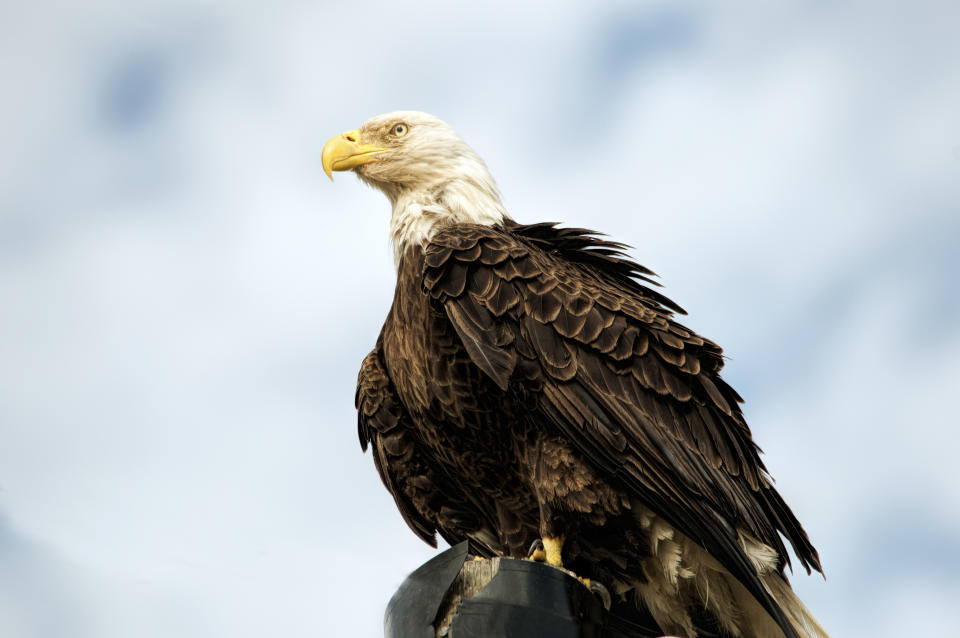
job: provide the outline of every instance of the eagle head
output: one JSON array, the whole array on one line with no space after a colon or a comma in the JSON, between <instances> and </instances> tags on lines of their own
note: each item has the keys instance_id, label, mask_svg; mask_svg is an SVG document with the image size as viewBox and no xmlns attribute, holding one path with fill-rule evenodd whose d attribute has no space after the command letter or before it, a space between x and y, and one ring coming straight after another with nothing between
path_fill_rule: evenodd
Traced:
<instances>
[{"instance_id":1,"label":"eagle head","mask_svg":"<svg viewBox=\"0 0 960 638\"><path fill-rule=\"evenodd\" d=\"M399 111L371 118L360 127L333 137L325 144L322 154L323 169L332 180L332 171L354 171L362 181L384 192L392 204L391 230L397 259L412 245L424 245L440 227L453 223L470 223L490 225L502 223L506 216L496 184L482 159L447 123L427 113L412 111Z\"/></svg>"}]
</instances>

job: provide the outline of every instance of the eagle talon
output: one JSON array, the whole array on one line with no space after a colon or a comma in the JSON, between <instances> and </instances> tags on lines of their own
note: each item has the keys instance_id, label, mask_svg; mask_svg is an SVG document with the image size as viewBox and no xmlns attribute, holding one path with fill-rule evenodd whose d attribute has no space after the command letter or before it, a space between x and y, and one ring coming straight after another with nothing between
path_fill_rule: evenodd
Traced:
<instances>
[{"instance_id":1,"label":"eagle talon","mask_svg":"<svg viewBox=\"0 0 960 638\"><path fill-rule=\"evenodd\" d=\"M561 536L557 538L546 537L542 539L535 539L530 546L527 559L538 562L545 562L558 568L581 581L592 593L600 598L606 611L610 610L612 600L609 591L604 585L589 578L584 578L563 567L559 555L565 538ZM553 562L548 558L551 552L555 552L554 558L558 563Z\"/></svg>"},{"instance_id":2,"label":"eagle talon","mask_svg":"<svg viewBox=\"0 0 960 638\"><path fill-rule=\"evenodd\" d=\"M546 536L541 539L537 539L531 544L528 555L528 559L538 562L545 562L553 567L563 568L562 557L562 548L564 541L564 535L557 537L552 537Z\"/></svg>"},{"instance_id":3,"label":"eagle talon","mask_svg":"<svg viewBox=\"0 0 960 638\"><path fill-rule=\"evenodd\" d=\"M611 606L611 597L609 592L605 586L600 583L588 578L580 578L581 582L595 595L600 597L606 611L609 611Z\"/></svg>"},{"instance_id":4,"label":"eagle talon","mask_svg":"<svg viewBox=\"0 0 960 638\"><path fill-rule=\"evenodd\" d=\"M542 540L538 538L531 543L528 553L527 559L537 562L546 562L547 556Z\"/></svg>"}]
</instances>

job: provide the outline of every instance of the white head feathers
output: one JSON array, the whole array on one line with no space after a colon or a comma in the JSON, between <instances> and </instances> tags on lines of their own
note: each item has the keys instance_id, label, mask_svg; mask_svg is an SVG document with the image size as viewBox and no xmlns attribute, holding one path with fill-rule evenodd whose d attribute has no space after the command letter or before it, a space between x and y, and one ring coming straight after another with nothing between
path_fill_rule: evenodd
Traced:
<instances>
[{"instance_id":1,"label":"white head feathers","mask_svg":"<svg viewBox=\"0 0 960 638\"><path fill-rule=\"evenodd\" d=\"M400 111L374 117L357 129L332 140L328 144L354 143L354 158L361 158L338 164L336 158L330 159L335 171L353 167L360 179L384 192L392 203L391 236L397 261L409 247L425 244L439 228L451 223L499 224L507 217L498 189L483 160L444 122L429 114L412 111Z\"/></svg>"}]
</instances>

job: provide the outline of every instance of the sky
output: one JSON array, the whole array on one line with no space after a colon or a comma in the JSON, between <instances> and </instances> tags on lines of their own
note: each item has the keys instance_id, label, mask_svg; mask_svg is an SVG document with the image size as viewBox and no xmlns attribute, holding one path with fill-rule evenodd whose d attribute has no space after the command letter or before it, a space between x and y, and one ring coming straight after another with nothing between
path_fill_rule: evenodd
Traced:
<instances>
[{"instance_id":1,"label":"sky","mask_svg":"<svg viewBox=\"0 0 960 638\"><path fill-rule=\"evenodd\" d=\"M0 635L27 638L381 635L382 609L404 576L435 553L406 528L357 439L352 395L359 363L373 345L392 298L394 277L385 198L346 174L329 183L319 163L324 140L379 113L403 109L427 110L450 123L486 159L514 219L593 227L633 246L632 256L660 274L666 293L690 312L683 322L725 347L727 380L746 398L745 412L777 485L819 548L827 578L794 574L793 586L833 636L951 635L960 593L960 482L956 478L956 399L960 390L960 46L958 4L947 2L638 2L448 4L161 1L38 2L0 5L0 622Z\"/></svg>"}]
</instances>

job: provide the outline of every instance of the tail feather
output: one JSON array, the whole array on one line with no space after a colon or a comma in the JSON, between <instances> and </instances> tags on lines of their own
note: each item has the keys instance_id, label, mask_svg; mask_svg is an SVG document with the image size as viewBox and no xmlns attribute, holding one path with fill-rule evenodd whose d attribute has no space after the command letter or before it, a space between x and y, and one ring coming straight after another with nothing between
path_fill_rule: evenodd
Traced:
<instances>
[{"instance_id":1,"label":"tail feather","mask_svg":"<svg viewBox=\"0 0 960 638\"><path fill-rule=\"evenodd\" d=\"M745 586L704 549L641 505L637 517L641 527L648 534L650 557L643 560L645 582L635 581L628 585L642 601L661 628L668 633L696 638L697 631L689 609L702 608L715 619L722 634L735 638L784 638L784 631ZM741 532L740 543L763 586L782 611L790 627L801 638L829 638L828 634L794 593L781 571L782 560L776 550Z\"/></svg>"},{"instance_id":2,"label":"tail feather","mask_svg":"<svg viewBox=\"0 0 960 638\"><path fill-rule=\"evenodd\" d=\"M816 638L829 638L826 631L797 596L784 578L779 574L772 574L762 577L764 585L770 593L778 602L798 634L803 637Z\"/></svg>"}]
</instances>

